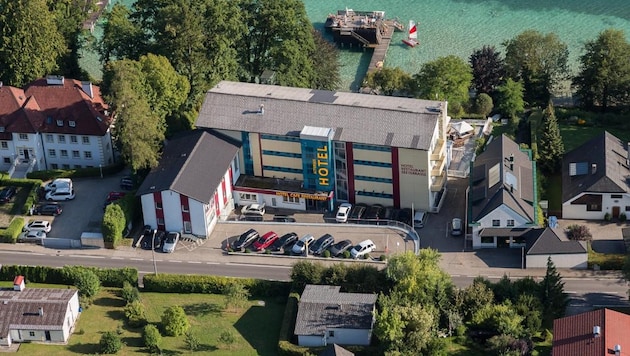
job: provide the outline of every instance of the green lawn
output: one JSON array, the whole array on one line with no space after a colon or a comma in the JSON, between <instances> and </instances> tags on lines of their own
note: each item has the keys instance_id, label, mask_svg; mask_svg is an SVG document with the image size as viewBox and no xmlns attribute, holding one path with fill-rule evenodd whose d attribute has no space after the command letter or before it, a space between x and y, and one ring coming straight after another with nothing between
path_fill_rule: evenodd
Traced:
<instances>
[{"instance_id":1,"label":"green lawn","mask_svg":"<svg viewBox=\"0 0 630 356\"><path fill-rule=\"evenodd\" d=\"M623 142L628 142L630 139L630 132L619 128L609 128L582 126L561 124L559 126L564 145L565 152L568 152L577 147L606 130L617 137Z\"/></svg>"},{"instance_id":2,"label":"green lawn","mask_svg":"<svg viewBox=\"0 0 630 356\"><path fill-rule=\"evenodd\" d=\"M256 301L251 301L248 307L235 311L223 311L224 296L219 295L191 294L141 293L141 299L145 306L149 322L159 324L161 314L168 306L179 305L183 307L189 319L193 332L200 341L201 349L194 353L187 350L183 337L163 337L162 345L163 355L273 355L277 354L278 334L284 310L284 301L276 299L267 299L262 306ZM95 300L93 305L80 316L75 332L70 338L68 345L22 344L18 354L50 356L81 354L96 354L101 333L105 331L116 331L120 326L121 338L125 345L118 355L149 355L148 351L142 347L141 329L128 328L124 323L123 302L119 297L117 289L104 289ZM225 330L230 330L236 337L236 342L230 347L218 343L218 337ZM38 285L28 284L31 288Z\"/></svg>"}]
</instances>

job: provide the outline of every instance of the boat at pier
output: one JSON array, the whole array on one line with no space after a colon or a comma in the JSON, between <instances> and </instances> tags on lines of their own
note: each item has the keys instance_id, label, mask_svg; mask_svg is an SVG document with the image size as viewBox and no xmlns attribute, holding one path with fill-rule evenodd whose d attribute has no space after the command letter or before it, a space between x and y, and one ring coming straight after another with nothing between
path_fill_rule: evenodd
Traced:
<instances>
[{"instance_id":1,"label":"boat at pier","mask_svg":"<svg viewBox=\"0 0 630 356\"><path fill-rule=\"evenodd\" d=\"M415 47L421 43L417 40L417 27L415 22L411 20L410 20L409 24L408 37L407 39L403 39L402 42L411 47Z\"/></svg>"}]
</instances>

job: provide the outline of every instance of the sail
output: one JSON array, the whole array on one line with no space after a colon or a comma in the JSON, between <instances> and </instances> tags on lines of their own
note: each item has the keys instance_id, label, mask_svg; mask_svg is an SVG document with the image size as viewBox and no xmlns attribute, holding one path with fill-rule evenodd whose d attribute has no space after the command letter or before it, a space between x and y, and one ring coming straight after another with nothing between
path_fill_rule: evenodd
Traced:
<instances>
[{"instance_id":1,"label":"sail","mask_svg":"<svg viewBox=\"0 0 630 356\"><path fill-rule=\"evenodd\" d=\"M409 23L409 38L412 39L417 39L417 30L416 25L414 21L410 20Z\"/></svg>"}]
</instances>

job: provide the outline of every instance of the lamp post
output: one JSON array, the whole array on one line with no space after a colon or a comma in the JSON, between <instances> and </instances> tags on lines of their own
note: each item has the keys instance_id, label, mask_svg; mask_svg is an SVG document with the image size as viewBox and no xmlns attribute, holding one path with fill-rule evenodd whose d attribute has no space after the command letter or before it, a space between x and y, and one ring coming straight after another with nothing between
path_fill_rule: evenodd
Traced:
<instances>
[{"instance_id":1,"label":"lamp post","mask_svg":"<svg viewBox=\"0 0 630 356\"><path fill-rule=\"evenodd\" d=\"M152 256L154 268L154 272L156 276L158 274L157 270L157 266L155 258L155 236L157 231L155 228L153 231L151 244L152 246Z\"/></svg>"}]
</instances>

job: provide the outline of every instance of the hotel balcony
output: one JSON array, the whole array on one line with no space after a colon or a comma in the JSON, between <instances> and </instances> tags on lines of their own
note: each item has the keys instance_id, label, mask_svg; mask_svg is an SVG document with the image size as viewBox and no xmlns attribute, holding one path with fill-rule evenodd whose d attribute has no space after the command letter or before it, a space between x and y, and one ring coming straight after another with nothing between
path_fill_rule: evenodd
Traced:
<instances>
[{"instance_id":1,"label":"hotel balcony","mask_svg":"<svg viewBox=\"0 0 630 356\"><path fill-rule=\"evenodd\" d=\"M432 192L437 192L441 191L445 184L447 179L446 171L444 170L440 176L436 177L435 176L435 181L432 185L431 183L431 188L430 188Z\"/></svg>"},{"instance_id":2,"label":"hotel balcony","mask_svg":"<svg viewBox=\"0 0 630 356\"><path fill-rule=\"evenodd\" d=\"M438 176L444 171L446 160L446 156L444 155L438 160L436 160L434 168L431 171L431 176Z\"/></svg>"},{"instance_id":3,"label":"hotel balcony","mask_svg":"<svg viewBox=\"0 0 630 356\"><path fill-rule=\"evenodd\" d=\"M430 160L436 161L439 160L445 156L446 146L446 141L442 139L438 139L435 146L434 150L431 152L430 156Z\"/></svg>"}]
</instances>

